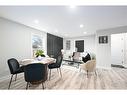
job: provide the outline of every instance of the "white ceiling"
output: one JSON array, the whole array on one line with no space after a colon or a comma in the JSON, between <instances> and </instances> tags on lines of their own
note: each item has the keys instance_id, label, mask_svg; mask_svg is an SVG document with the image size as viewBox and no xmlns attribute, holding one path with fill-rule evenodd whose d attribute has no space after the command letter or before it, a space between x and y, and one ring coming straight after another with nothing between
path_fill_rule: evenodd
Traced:
<instances>
[{"instance_id":1,"label":"white ceiling","mask_svg":"<svg viewBox=\"0 0 127 95\"><path fill-rule=\"evenodd\" d=\"M51 33L59 36L66 37L72 37L85 36L95 34L96 30L110 28L114 27L123 26L127 25L127 6L78 6L75 8L71 8L68 6L0 6L0 16L11 20L37 29ZM82 28L80 28L80 24L82 24L85 26ZM35 23L34 20L38 20L39 22L40 23ZM83 32L87 32L87 34L83 34Z\"/></svg>"}]
</instances>

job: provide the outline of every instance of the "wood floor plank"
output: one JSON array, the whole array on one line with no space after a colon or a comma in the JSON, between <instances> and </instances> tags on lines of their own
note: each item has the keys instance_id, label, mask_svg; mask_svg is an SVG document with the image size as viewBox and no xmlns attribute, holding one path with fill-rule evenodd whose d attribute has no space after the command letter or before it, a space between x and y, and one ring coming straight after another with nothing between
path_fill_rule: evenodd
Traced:
<instances>
[{"instance_id":1,"label":"wood floor plank","mask_svg":"<svg viewBox=\"0 0 127 95\"><path fill-rule=\"evenodd\" d=\"M87 78L86 72L82 71L79 71L79 69L74 67L63 65L61 71L62 69L62 78L55 68L52 72L51 79L46 81L45 84L47 90L63 90L61 89L68 90L77 90L96 89L115 89L123 89L123 90L127 89L127 69L121 68L116 68L114 66L111 70L101 69L98 68L96 71L97 72L97 76L96 77L95 73L89 73L89 77ZM26 83L24 79L24 74L19 74L16 81L13 80L10 89L15 89L19 90L21 89L25 89L26 85ZM8 85L10 80L10 78L0 81L0 89L8 89ZM42 85L41 84L39 85L33 85L28 89L36 89L34 90L42 89Z\"/></svg>"}]
</instances>

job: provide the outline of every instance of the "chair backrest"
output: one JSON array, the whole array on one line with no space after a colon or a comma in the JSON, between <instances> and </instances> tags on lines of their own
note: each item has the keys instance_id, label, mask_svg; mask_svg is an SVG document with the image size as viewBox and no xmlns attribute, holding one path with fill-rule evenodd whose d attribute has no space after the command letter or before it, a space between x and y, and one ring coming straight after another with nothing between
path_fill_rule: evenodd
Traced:
<instances>
[{"instance_id":1,"label":"chair backrest","mask_svg":"<svg viewBox=\"0 0 127 95\"><path fill-rule=\"evenodd\" d=\"M90 60L91 60L90 54L88 52L87 55L84 57L82 57L82 61L85 63Z\"/></svg>"},{"instance_id":2,"label":"chair backrest","mask_svg":"<svg viewBox=\"0 0 127 95\"><path fill-rule=\"evenodd\" d=\"M86 69L90 72L94 71L96 67L96 60L90 60L86 62Z\"/></svg>"},{"instance_id":3,"label":"chair backrest","mask_svg":"<svg viewBox=\"0 0 127 95\"><path fill-rule=\"evenodd\" d=\"M56 63L58 67L60 67L63 59L62 55L59 55L56 60Z\"/></svg>"},{"instance_id":4,"label":"chair backrest","mask_svg":"<svg viewBox=\"0 0 127 95\"><path fill-rule=\"evenodd\" d=\"M80 52L73 52L73 56L72 56L74 60L80 61L79 60L80 56Z\"/></svg>"},{"instance_id":5,"label":"chair backrest","mask_svg":"<svg viewBox=\"0 0 127 95\"><path fill-rule=\"evenodd\" d=\"M19 62L14 58L12 58L7 61L8 63L8 64L10 71L11 74L15 74L15 72L19 67Z\"/></svg>"},{"instance_id":6,"label":"chair backrest","mask_svg":"<svg viewBox=\"0 0 127 95\"><path fill-rule=\"evenodd\" d=\"M83 66L80 68L83 68L86 72L88 69L88 72L93 72L95 70L96 66L96 60L90 60L85 63L81 65Z\"/></svg>"},{"instance_id":7,"label":"chair backrest","mask_svg":"<svg viewBox=\"0 0 127 95\"><path fill-rule=\"evenodd\" d=\"M26 82L31 82L42 81L40 80L45 81L47 78L47 65L45 64L37 63L33 63L35 64L30 64L26 66L25 65L24 72L24 77Z\"/></svg>"}]
</instances>

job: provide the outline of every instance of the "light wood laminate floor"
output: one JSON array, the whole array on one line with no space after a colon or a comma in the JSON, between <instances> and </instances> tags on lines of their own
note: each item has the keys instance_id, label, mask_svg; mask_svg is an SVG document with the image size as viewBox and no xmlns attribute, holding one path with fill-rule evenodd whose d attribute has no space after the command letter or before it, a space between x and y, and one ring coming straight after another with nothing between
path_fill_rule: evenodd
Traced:
<instances>
[{"instance_id":1,"label":"light wood laminate floor","mask_svg":"<svg viewBox=\"0 0 127 95\"><path fill-rule=\"evenodd\" d=\"M79 69L78 69L74 67L63 65L61 69L62 71L62 78L61 78L56 69L52 70L52 75L50 81L48 80L45 82L46 90L64 90L72 90L76 89L77 90L98 89L109 89L107 90L114 89L127 89L127 69L119 68L113 68L108 70L104 69L97 69L97 76L93 73L89 74L89 76L87 79L86 73L83 71L80 72ZM16 81L13 80L12 84L10 89L25 89L26 85L23 74L19 74ZM4 81L0 81L0 89L7 89L10 78L6 79L2 80ZM33 85L28 89L33 89L38 90L42 89L42 85L41 84L39 85Z\"/></svg>"}]
</instances>

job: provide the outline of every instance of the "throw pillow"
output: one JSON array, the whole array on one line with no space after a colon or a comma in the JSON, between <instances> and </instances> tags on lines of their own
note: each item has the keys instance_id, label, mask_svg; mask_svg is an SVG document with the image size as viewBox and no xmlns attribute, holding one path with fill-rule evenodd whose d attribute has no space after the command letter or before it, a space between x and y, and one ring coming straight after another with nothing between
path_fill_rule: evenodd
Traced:
<instances>
[{"instance_id":1,"label":"throw pillow","mask_svg":"<svg viewBox=\"0 0 127 95\"><path fill-rule=\"evenodd\" d=\"M90 54L89 53L84 57L82 57L82 61L85 63L89 60L91 60Z\"/></svg>"}]
</instances>

